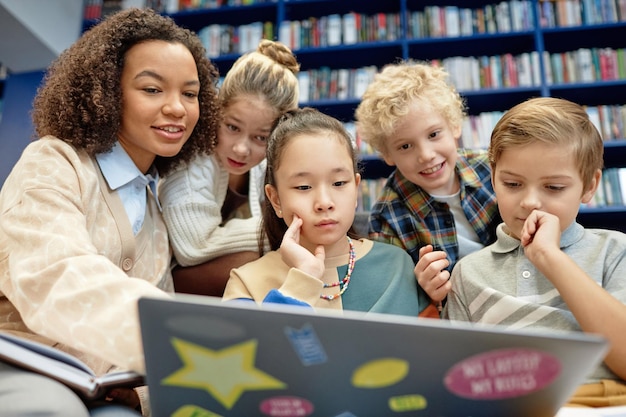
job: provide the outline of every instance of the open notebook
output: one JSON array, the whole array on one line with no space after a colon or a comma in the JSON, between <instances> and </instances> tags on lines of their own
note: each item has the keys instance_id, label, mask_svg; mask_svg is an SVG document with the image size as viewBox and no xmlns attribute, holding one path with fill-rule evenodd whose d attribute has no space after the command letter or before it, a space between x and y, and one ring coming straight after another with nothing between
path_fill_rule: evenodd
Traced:
<instances>
[{"instance_id":1,"label":"open notebook","mask_svg":"<svg viewBox=\"0 0 626 417\"><path fill-rule=\"evenodd\" d=\"M172 300L144 298L138 301L153 416L198 417L236 416L303 417L385 417L442 416L553 417L587 375L602 359L608 347L604 339L584 334L533 333L457 324L443 321L386 315L327 312L279 305L259 307L251 302L223 302L216 297L179 296Z\"/></svg>"}]
</instances>

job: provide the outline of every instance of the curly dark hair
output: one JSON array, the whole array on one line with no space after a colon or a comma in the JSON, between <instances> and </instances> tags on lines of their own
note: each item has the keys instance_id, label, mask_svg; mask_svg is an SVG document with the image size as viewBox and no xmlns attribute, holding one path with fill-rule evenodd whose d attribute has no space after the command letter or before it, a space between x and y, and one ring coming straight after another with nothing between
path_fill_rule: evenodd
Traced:
<instances>
[{"instance_id":1,"label":"curly dark hair","mask_svg":"<svg viewBox=\"0 0 626 417\"><path fill-rule=\"evenodd\" d=\"M181 163L188 161L199 152L212 153L217 140L217 127L222 114L217 97L218 70L206 56L205 48L196 34L177 25L173 20L150 9L129 8L110 16L87 31L50 65L34 100L32 116L37 136L52 135L92 155L109 151L117 140L117 135L121 125L122 109L121 77L126 53L133 46L144 41L157 40L183 44L191 53L195 61L200 82L199 103L200 114L199 119L190 137L176 156L170 157L157 156L154 163L160 174L164 175Z\"/></svg>"}]
</instances>

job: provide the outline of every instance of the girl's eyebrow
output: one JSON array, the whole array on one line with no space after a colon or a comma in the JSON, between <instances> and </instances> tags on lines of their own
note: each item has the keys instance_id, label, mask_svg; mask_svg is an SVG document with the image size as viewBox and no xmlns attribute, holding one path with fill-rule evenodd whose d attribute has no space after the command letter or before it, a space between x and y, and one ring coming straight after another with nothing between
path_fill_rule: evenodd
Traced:
<instances>
[{"instance_id":1,"label":"girl's eyebrow","mask_svg":"<svg viewBox=\"0 0 626 417\"><path fill-rule=\"evenodd\" d=\"M299 171L288 175L287 178L301 178L306 177L311 175L311 172L303 171Z\"/></svg>"},{"instance_id":2,"label":"girl's eyebrow","mask_svg":"<svg viewBox=\"0 0 626 417\"><path fill-rule=\"evenodd\" d=\"M298 171L289 175L290 179L291 178L303 177L313 175L313 172L307 171ZM337 173L352 172L352 170L345 167L335 167L337 168L333 168L330 172L334 174Z\"/></svg>"},{"instance_id":3,"label":"girl's eyebrow","mask_svg":"<svg viewBox=\"0 0 626 417\"><path fill-rule=\"evenodd\" d=\"M164 81L164 77L161 76L161 75L154 71L150 70L144 70L140 72L133 78L138 79L142 77L149 77L154 78L160 81ZM184 85L188 86L192 86L200 85L200 84L199 80L195 79L193 80L189 80L184 83Z\"/></svg>"},{"instance_id":4,"label":"girl's eyebrow","mask_svg":"<svg viewBox=\"0 0 626 417\"><path fill-rule=\"evenodd\" d=\"M336 168L335 168L330 172L335 173L352 172L352 170L345 167L338 167Z\"/></svg>"}]
</instances>

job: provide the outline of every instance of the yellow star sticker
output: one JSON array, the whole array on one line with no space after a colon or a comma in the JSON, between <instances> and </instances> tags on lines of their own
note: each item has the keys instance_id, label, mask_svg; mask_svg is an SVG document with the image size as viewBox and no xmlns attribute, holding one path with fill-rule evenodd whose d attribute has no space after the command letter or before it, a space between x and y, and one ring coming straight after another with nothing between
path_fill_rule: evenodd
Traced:
<instances>
[{"instance_id":1,"label":"yellow star sticker","mask_svg":"<svg viewBox=\"0 0 626 417\"><path fill-rule=\"evenodd\" d=\"M256 354L257 340L251 340L216 351L173 337L172 344L183 362L184 366L162 380L162 384L167 385L204 389L229 410L235 404L245 390L282 389L287 385L254 367L254 361Z\"/></svg>"}]
</instances>

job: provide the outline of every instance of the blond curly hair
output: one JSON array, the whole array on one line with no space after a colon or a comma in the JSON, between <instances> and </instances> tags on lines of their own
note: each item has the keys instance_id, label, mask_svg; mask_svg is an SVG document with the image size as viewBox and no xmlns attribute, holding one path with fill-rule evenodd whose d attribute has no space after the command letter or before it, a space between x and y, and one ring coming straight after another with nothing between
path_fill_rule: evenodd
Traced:
<instances>
[{"instance_id":1,"label":"blond curly hair","mask_svg":"<svg viewBox=\"0 0 626 417\"><path fill-rule=\"evenodd\" d=\"M452 84L448 82L448 74L445 69L422 61L407 60L384 66L367 88L356 110L355 115L358 133L361 138L378 152L384 155L388 152L385 147L387 139L393 134L399 123L408 113L411 105L416 101L420 102L442 115L449 124L453 130L460 130L466 114L465 102Z\"/></svg>"}]
</instances>

